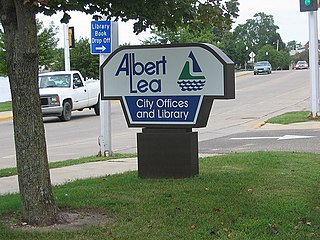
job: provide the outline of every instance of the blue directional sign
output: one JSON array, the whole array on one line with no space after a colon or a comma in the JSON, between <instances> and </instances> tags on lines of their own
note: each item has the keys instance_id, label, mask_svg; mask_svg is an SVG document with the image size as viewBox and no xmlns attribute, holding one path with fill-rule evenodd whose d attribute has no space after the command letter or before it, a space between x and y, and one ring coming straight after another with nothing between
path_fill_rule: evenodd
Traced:
<instances>
[{"instance_id":1,"label":"blue directional sign","mask_svg":"<svg viewBox=\"0 0 320 240\"><path fill-rule=\"evenodd\" d=\"M91 54L107 54L111 53L112 48L111 43L111 21L102 20L100 21L91 21Z\"/></svg>"}]
</instances>

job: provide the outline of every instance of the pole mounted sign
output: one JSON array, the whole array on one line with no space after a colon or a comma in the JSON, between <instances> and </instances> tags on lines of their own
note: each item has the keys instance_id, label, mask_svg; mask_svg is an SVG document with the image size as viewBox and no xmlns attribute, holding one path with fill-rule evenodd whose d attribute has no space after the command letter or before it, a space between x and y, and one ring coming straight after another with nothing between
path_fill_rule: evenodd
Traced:
<instances>
[{"instance_id":1,"label":"pole mounted sign","mask_svg":"<svg viewBox=\"0 0 320 240\"><path fill-rule=\"evenodd\" d=\"M213 99L233 99L235 95L234 64L221 50L214 46L209 44L187 44L183 45L130 46L122 47L113 52L101 66L101 91L102 100L113 99L120 99L122 103L126 117L128 125L132 127L154 127L158 126L175 127L202 127L206 126Z\"/></svg>"},{"instance_id":2,"label":"pole mounted sign","mask_svg":"<svg viewBox=\"0 0 320 240\"><path fill-rule=\"evenodd\" d=\"M112 49L111 42L111 21L101 20L97 21L91 21L91 54L110 54Z\"/></svg>"}]
</instances>

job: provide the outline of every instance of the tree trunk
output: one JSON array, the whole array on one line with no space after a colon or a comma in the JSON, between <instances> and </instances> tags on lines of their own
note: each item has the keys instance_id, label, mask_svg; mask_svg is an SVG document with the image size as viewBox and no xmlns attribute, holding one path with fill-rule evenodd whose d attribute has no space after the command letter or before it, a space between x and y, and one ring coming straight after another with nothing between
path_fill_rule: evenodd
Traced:
<instances>
[{"instance_id":1,"label":"tree trunk","mask_svg":"<svg viewBox=\"0 0 320 240\"><path fill-rule=\"evenodd\" d=\"M5 42L7 54L7 70L10 83L12 99L14 121L14 132L19 185L22 207L22 216L24 221L31 225L50 225L56 222L57 218L57 208L54 199L51 185L47 154L44 127L42 117L38 87L38 61L37 36L35 12L36 8L32 4L33 1L11 0L0 0L0 15L5 35Z\"/></svg>"}]
</instances>

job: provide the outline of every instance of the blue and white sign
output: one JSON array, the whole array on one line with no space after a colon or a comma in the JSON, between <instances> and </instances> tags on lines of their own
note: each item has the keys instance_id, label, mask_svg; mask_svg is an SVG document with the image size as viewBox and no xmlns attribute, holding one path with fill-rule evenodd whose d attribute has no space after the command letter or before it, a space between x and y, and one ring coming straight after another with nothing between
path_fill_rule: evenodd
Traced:
<instances>
[{"instance_id":1,"label":"blue and white sign","mask_svg":"<svg viewBox=\"0 0 320 240\"><path fill-rule=\"evenodd\" d=\"M102 99L120 99L124 108L129 126L151 126L166 125L181 126L185 125L195 127L204 125L198 123L199 116L203 111L208 115L210 111L204 109L202 104L211 98L211 107L213 99L233 99L235 95L234 64L222 51L214 46L207 44L188 44L186 45L167 45L145 46L126 46L118 49L110 55L101 67L101 73L102 85L101 89Z\"/></svg>"},{"instance_id":2,"label":"blue and white sign","mask_svg":"<svg viewBox=\"0 0 320 240\"><path fill-rule=\"evenodd\" d=\"M111 21L101 20L99 21L91 21L91 53L94 54L110 54L112 49L111 42Z\"/></svg>"}]
</instances>

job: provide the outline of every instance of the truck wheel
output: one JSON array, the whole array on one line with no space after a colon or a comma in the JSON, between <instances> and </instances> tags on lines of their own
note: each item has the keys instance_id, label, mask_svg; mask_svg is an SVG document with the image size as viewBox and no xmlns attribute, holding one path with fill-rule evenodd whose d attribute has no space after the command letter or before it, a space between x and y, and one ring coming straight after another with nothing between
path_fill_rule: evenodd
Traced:
<instances>
[{"instance_id":1,"label":"truck wheel","mask_svg":"<svg viewBox=\"0 0 320 240\"><path fill-rule=\"evenodd\" d=\"M59 117L61 121L69 121L71 118L72 108L70 102L66 101L65 103L64 101L62 115L60 116Z\"/></svg>"},{"instance_id":2,"label":"truck wheel","mask_svg":"<svg viewBox=\"0 0 320 240\"><path fill-rule=\"evenodd\" d=\"M94 106L94 111L97 116L100 116L100 99L98 99L98 101Z\"/></svg>"}]
</instances>

